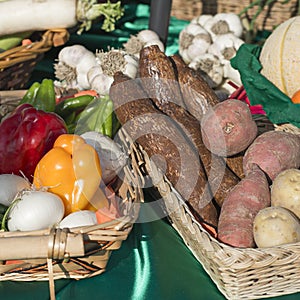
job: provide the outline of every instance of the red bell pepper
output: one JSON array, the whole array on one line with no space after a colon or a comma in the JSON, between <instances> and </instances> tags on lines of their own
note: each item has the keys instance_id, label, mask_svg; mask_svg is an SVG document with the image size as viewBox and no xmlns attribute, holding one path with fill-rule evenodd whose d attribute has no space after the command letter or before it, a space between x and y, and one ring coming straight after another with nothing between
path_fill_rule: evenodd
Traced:
<instances>
[{"instance_id":1,"label":"red bell pepper","mask_svg":"<svg viewBox=\"0 0 300 300\"><path fill-rule=\"evenodd\" d=\"M67 133L67 129L64 120L56 114L35 109L31 104L21 104L16 108L12 114L3 120L0 125L0 174L11 173L18 175L23 174L32 182L35 168L39 161L52 147L57 137L62 134Z\"/></svg>"}]
</instances>

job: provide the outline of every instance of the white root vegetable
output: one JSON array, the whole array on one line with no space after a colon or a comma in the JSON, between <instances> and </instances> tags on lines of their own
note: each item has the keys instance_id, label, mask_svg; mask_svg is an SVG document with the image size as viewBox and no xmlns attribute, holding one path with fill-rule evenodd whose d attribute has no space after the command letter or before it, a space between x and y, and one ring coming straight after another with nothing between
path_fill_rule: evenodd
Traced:
<instances>
[{"instance_id":1,"label":"white root vegetable","mask_svg":"<svg viewBox=\"0 0 300 300\"><path fill-rule=\"evenodd\" d=\"M128 158L127 154L123 151L120 145L110 138L98 132L91 131L82 134L81 136L85 139L86 143L92 145L96 150L99 156L102 172L102 178L104 183L106 184L113 180L123 168L127 162Z\"/></svg>"},{"instance_id":2,"label":"white root vegetable","mask_svg":"<svg viewBox=\"0 0 300 300\"><path fill-rule=\"evenodd\" d=\"M15 197L17 193L23 190L28 189L30 188L30 184L29 181L22 177L17 175L11 174L1 174L0 177L0 204L7 206L11 204Z\"/></svg>"},{"instance_id":3,"label":"white root vegetable","mask_svg":"<svg viewBox=\"0 0 300 300\"><path fill-rule=\"evenodd\" d=\"M85 226L89 226L97 224L97 220L95 212L87 210L83 210L81 211L77 211L70 214L63 218L61 222L58 225L59 228L71 228Z\"/></svg>"},{"instance_id":4,"label":"white root vegetable","mask_svg":"<svg viewBox=\"0 0 300 300\"><path fill-rule=\"evenodd\" d=\"M268 207L259 211L254 220L253 227L254 241L258 247L272 247L284 244L300 242L300 221L292 212L285 208L281 207Z\"/></svg>"},{"instance_id":5,"label":"white root vegetable","mask_svg":"<svg viewBox=\"0 0 300 300\"><path fill-rule=\"evenodd\" d=\"M39 1L29 0L9 0L0 2L0 10L1 14L0 19L0 35L11 34L18 32L28 31L43 30L51 28L69 28L74 26L77 24L76 11L76 1L72 0L64 0L66 1L58 0Z\"/></svg>"},{"instance_id":6,"label":"white root vegetable","mask_svg":"<svg viewBox=\"0 0 300 300\"><path fill-rule=\"evenodd\" d=\"M62 220L65 211L63 202L60 197L52 193L44 191L39 191L32 190L21 192L16 198L9 208L7 225L9 231L28 231L44 229L48 228L53 226Z\"/></svg>"},{"instance_id":7,"label":"white root vegetable","mask_svg":"<svg viewBox=\"0 0 300 300\"><path fill-rule=\"evenodd\" d=\"M120 1L116 3L97 3L97 0L45 0L41 1L31 0L2 0L0 3L0 36L10 34L27 31L40 31L52 28L70 28L80 24L78 33L80 33L84 30L89 30L93 21L103 14L104 18L102 29L109 31L114 30L115 21L122 17L124 12L120 5Z\"/></svg>"},{"instance_id":8,"label":"white root vegetable","mask_svg":"<svg viewBox=\"0 0 300 300\"><path fill-rule=\"evenodd\" d=\"M278 174L272 183L271 190L271 202L272 206L280 206L288 209L297 215L298 218L300 218L300 170L292 168L285 170Z\"/></svg>"}]
</instances>

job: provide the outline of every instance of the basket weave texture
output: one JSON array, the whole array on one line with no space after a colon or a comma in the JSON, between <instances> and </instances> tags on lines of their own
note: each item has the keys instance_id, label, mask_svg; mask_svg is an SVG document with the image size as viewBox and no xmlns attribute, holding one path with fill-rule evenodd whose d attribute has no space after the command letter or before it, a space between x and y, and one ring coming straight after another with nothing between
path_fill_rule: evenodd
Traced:
<instances>
[{"instance_id":1,"label":"basket weave texture","mask_svg":"<svg viewBox=\"0 0 300 300\"><path fill-rule=\"evenodd\" d=\"M258 1L250 0L237 1L233 0L186 0L184 5L182 5L182 1L178 0L173 0L172 5L172 10L171 14L179 19L190 20L202 14L213 14L224 12L231 12L239 14L244 8ZM267 30L272 31L274 27L297 14L298 6L298 0L290 0L288 3L282 3L285 1L276 1L269 5L265 5L263 9L256 19L255 24L257 30ZM258 6L254 6L247 11L246 16L249 21L252 20L258 10ZM265 0L260 2L266 2Z\"/></svg>"},{"instance_id":2,"label":"basket weave texture","mask_svg":"<svg viewBox=\"0 0 300 300\"><path fill-rule=\"evenodd\" d=\"M36 281L47 280L54 285L54 280L64 278L82 279L100 274L104 272L112 251L120 248L122 241L126 240L139 213L140 203L144 201L139 166L140 158L137 158L138 149L128 136L124 130L120 130L117 137L119 142L127 153L129 157L128 163L118 175L118 179L113 183L112 187L120 199L118 210L121 216L114 220L101 224L66 229L54 228L25 232L0 232L0 272L0 281L10 280L19 281ZM25 92L25 90L17 91L0 91L0 110L8 112L12 111Z\"/></svg>"},{"instance_id":3,"label":"basket weave texture","mask_svg":"<svg viewBox=\"0 0 300 300\"><path fill-rule=\"evenodd\" d=\"M220 242L211 235L195 218L185 201L174 188L161 170L157 168L146 152L142 150L143 158L141 163L152 180L154 190L162 197L164 214L167 215L172 225L182 238L186 245L201 264L223 295L228 299L259 299L280 296L300 292L300 283L299 279L300 265L300 243L291 244L268 248L237 248L229 246ZM300 129L286 123L284 126L274 126L275 130L280 130L292 132L295 134L300 134Z\"/></svg>"},{"instance_id":4,"label":"basket weave texture","mask_svg":"<svg viewBox=\"0 0 300 300\"><path fill-rule=\"evenodd\" d=\"M69 32L65 29L51 29L43 33L39 40L27 45L21 45L0 53L0 90L23 89L29 80L32 72L37 63L43 58L44 53L50 50L54 46L62 46L69 38Z\"/></svg>"}]
</instances>

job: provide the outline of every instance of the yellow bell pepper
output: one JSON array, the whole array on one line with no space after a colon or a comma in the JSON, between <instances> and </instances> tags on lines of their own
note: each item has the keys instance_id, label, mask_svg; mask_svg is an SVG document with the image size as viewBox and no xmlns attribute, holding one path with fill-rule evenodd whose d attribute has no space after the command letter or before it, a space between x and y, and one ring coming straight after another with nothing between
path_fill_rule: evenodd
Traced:
<instances>
[{"instance_id":1,"label":"yellow bell pepper","mask_svg":"<svg viewBox=\"0 0 300 300\"><path fill-rule=\"evenodd\" d=\"M72 212L85 209L96 210L104 206L108 205L108 201L102 190L99 187L101 180L101 169L99 157L94 147L86 143L84 139L75 134L61 134L56 140L51 150L44 155L37 165L34 174L33 184L38 188L46 187L48 191L60 196L64 203L65 207L66 215Z\"/></svg>"}]
</instances>

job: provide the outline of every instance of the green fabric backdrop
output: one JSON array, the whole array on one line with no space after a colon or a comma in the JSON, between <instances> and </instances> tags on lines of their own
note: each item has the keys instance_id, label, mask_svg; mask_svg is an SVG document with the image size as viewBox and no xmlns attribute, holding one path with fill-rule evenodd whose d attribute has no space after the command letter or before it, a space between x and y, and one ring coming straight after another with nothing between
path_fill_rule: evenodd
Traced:
<instances>
[{"instance_id":1,"label":"green fabric backdrop","mask_svg":"<svg viewBox=\"0 0 300 300\"><path fill-rule=\"evenodd\" d=\"M156 221L145 223L136 223L129 237L122 245L121 249L113 252L109 261L106 272L98 276L82 280L55 280L56 294L57 300L115 299L130 300L154 299L173 300L192 300L196 299L211 300L222 300L224 297L186 246L178 234L166 220L155 217L157 212L146 206L142 206L140 213L141 217L156 219ZM139 4L131 3L126 6L126 14L118 25L118 29L112 34L103 33L96 25L91 31L80 36L73 33L67 45L78 43L82 44L91 50L104 49L109 46L118 48L130 35L148 27L149 9L148 4ZM4 300L49 300L49 293L48 282L23 282L8 281L0 283L0 298ZM53 78L53 64L60 48L49 51L43 60L37 66L29 83L39 81L43 78ZM171 54L178 52L177 40L179 32L188 22L170 18L169 36L166 53ZM298 299L300 294L273 298L279 300L289 300ZM146 193L145 197L146 201L151 200L151 196Z\"/></svg>"}]
</instances>

